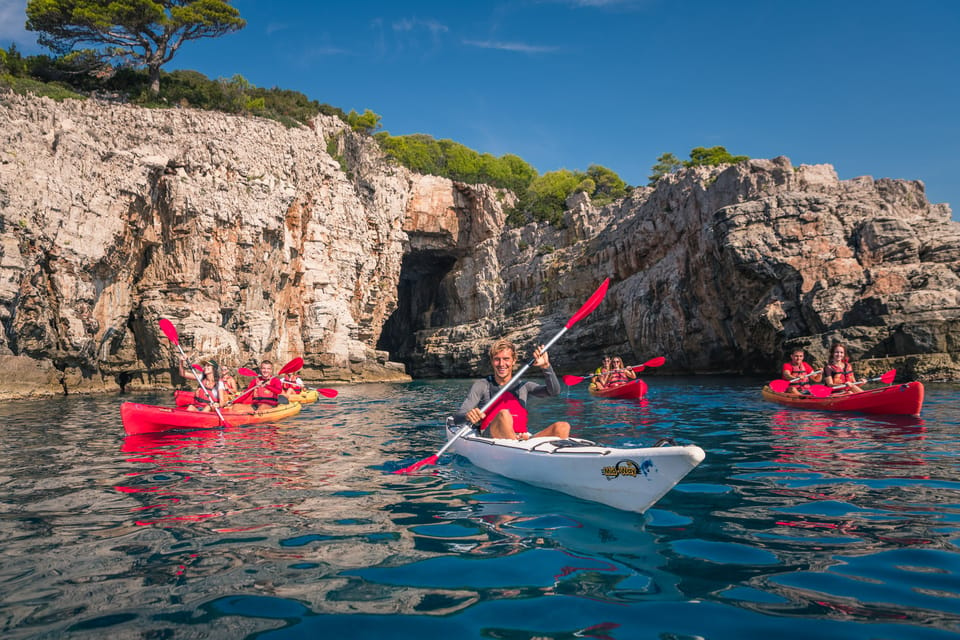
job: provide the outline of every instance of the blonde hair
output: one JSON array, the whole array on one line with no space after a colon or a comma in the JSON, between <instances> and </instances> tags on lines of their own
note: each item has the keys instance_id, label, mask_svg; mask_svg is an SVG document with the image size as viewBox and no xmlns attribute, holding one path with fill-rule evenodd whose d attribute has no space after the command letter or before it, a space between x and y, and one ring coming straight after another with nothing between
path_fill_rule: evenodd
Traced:
<instances>
[{"instance_id":1,"label":"blonde hair","mask_svg":"<svg viewBox=\"0 0 960 640\"><path fill-rule=\"evenodd\" d=\"M511 351L512 355L516 358L516 349L513 343L504 339L502 339L495 342L490 346L489 353L490 360L492 360L496 353L506 349Z\"/></svg>"}]
</instances>

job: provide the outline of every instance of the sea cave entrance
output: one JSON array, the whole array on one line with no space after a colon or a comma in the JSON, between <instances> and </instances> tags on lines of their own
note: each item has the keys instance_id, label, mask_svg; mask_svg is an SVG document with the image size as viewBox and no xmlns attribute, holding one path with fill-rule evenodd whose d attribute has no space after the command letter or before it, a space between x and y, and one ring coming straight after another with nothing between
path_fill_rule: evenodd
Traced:
<instances>
[{"instance_id":1,"label":"sea cave entrance","mask_svg":"<svg viewBox=\"0 0 960 640\"><path fill-rule=\"evenodd\" d=\"M391 361L403 363L409 373L412 368L416 347L415 333L420 330L445 325L448 319L449 303L447 292L443 282L457 261L456 257L448 251L438 250L418 250L407 254L403 257L398 287L397 308L385 323L376 349L389 352Z\"/></svg>"}]
</instances>

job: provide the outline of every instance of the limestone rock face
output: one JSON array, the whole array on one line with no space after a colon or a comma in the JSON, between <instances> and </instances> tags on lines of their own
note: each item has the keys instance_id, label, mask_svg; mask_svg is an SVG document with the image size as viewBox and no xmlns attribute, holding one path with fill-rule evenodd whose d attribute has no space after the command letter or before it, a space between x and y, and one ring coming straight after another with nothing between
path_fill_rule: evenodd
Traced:
<instances>
[{"instance_id":1,"label":"limestone rock face","mask_svg":"<svg viewBox=\"0 0 960 640\"><path fill-rule=\"evenodd\" d=\"M953 380L960 378L960 225L950 220L950 207L927 203L922 182L861 178L841 182L830 165L794 167L783 157L717 168L695 167L661 179L656 189L638 189L628 198L598 211L582 201L568 204L568 227L564 232L532 225L503 233L499 248L502 316L420 332L416 375L471 375L485 367L484 351L491 336L509 335L527 350L553 335L606 276L612 280L604 303L551 350L551 360L567 371L592 371L603 352L614 351L635 364L661 354L668 362L660 371L688 373L729 372L775 375L792 346L805 346L814 362L824 363L831 341L844 341L857 361L857 373L874 376L896 366L902 379ZM474 274L452 272L447 287L461 291Z\"/></svg>"},{"instance_id":2,"label":"limestone rock face","mask_svg":"<svg viewBox=\"0 0 960 640\"><path fill-rule=\"evenodd\" d=\"M491 337L513 337L525 353L556 333L607 276L612 286L602 305L551 349L551 359L562 372L591 370L604 351L616 351L634 363L663 354L666 372L774 372L788 346L802 343L821 363L831 339L846 340L865 371L897 365L905 377L960 380L960 232L947 206L927 203L922 183L869 178L841 181L829 165L793 167L786 158L683 170L602 209L581 193L569 198L562 228L533 223L516 229L505 222L515 196L493 188L414 174L385 160L371 137L352 133L338 118L318 117L310 127L288 129L272 121L185 109L148 109L96 102L0 95L0 354L18 381L0 384L7 396L104 390L178 383L177 352L158 328L159 318L170 318L190 356L213 355L229 366L252 366L265 357L281 363L302 355L306 380L396 380L414 376L466 376L486 372L486 349Z\"/></svg>"},{"instance_id":3,"label":"limestone rock face","mask_svg":"<svg viewBox=\"0 0 960 640\"><path fill-rule=\"evenodd\" d=\"M395 306L405 235L401 227L414 176L393 166L365 167L362 176L352 181L326 149L329 140L341 146L371 144L344 130L340 120L320 117L312 128L289 129L270 121L182 109L153 110L72 100L61 103L6 94L0 105L0 200L3 226L0 241L0 317L6 330L0 337L2 352L46 360L65 375L77 373L71 391L168 382L176 366L176 353L156 325L161 316L172 320L187 351L194 356L216 354L228 366L250 365L265 357L282 363L297 355L307 355L306 379L405 379L403 367L375 348L380 328Z\"/></svg>"}]
</instances>

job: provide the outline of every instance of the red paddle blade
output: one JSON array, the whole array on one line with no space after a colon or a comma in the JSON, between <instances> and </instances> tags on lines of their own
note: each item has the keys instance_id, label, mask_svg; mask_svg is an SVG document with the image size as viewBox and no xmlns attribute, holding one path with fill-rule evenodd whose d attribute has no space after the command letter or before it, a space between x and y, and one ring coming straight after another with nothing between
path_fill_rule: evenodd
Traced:
<instances>
[{"instance_id":1,"label":"red paddle blade","mask_svg":"<svg viewBox=\"0 0 960 640\"><path fill-rule=\"evenodd\" d=\"M279 370L278 375L281 375L292 372L302 369L304 362L302 357L296 357L289 362L283 367Z\"/></svg>"},{"instance_id":2,"label":"red paddle blade","mask_svg":"<svg viewBox=\"0 0 960 640\"><path fill-rule=\"evenodd\" d=\"M431 455L429 457L419 461L405 468L392 472L396 474L408 474L416 471L425 466L435 464L438 460L438 455Z\"/></svg>"},{"instance_id":3,"label":"red paddle blade","mask_svg":"<svg viewBox=\"0 0 960 640\"><path fill-rule=\"evenodd\" d=\"M179 344L178 335L177 330L169 320L165 318L161 318L159 321L159 325L161 330L171 342L177 345Z\"/></svg>"},{"instance_id":4,"label":"red paddle blade","mask_svg":"<svg viewBox=\"0 0 960 640\"><path fill-rule=\"evenodd\" d=\"M878 380L884 384L891 384L895 378L896 374L896 369L891 369L893 370L888 371L881 376Z\"/></svg>"},{"instance_id":5,"label":"red paddle blade","mask_svg":"<svg viewBox=\"0 0 960 640\"><path fill-rule=\"evenodd\" d=\"M789 386L789 382L784 379L778 379L770 382L769 386L771 390L777 393L782 393L786 391Z\"/></svg>"},{"instance_id":6,"label":"red paddle blade","mask_svg":"<svg viewBox=\"0 0 960 640\"><path fill-rule=\"evenodd\" d=\"M638 365L631 367L628 368L632 370L636 373L639 373L643 371L646 367L646 365L642 364Z\"/></svg>"},{"instance_id":7,"label":"red paddle blade","mask_svg":"<svg viewBox=\"0 0 960 640\"><path fill-rule=\"evenodd\" d=\"M832 390L830 387L823 385L811 385L809 389L810 394L815 397L822 398L830 396L832 394Z\"/></svg>"},{"instance_id":8,"label":"red paddle blade","mask_svg":"<svg viewBox=\"0 0 960 640\"><path fill-rule=\"evenodd\" d=\"M202 365L196 364L191 364L192 368L202 373L204 368L203 367Z\"/></svg>"},{"instance_id":9,"label":"red paddle blade","mask_svg":"<svg viewBox=\"0 0 960 640\"><path fill-rule=\"evenodd\" d=\"M562 379L565 385L572 386L578 384L584 380L585 378L577 376L571 375L563 375Z\"/></svg>"},{"instance_id":10,"label":"red paddle blade","mask_svg":"<svg viewBox=\"0 0 960 640\"><path fill-rule=\"evenodd\" d=\"M656 357L649 360L640 366L651 367L657 367L662 366L665 362L665 357L661 356L660 357Z\"/></svg>"},{"instance_id":11,"label":"red paddle blade","mask_svg":"<svg viewBox=\"0 0 960 640\"><path fill-rule=\"evenodd\" d=\"M318 388L317 390L319 394L329 398L337 397L338 391L334 389Z\"/></svg>"},{"instance_id":12,"label":"red paddle blade","mask_svg":"<svg viewBox=\"0 0 960 640\"><path fill-rule=\"evenodd\" d=\"M256 377L258 376L257 372L245 367L239 367L238 370L238 374L242 376L249 377Z\"/></svg>"},{"instance_id":13,"label":"red paddle blade","mask_svg":"<svg viewBox=\"0 0 960 640\"><path fill-rule=\"evenodd\" d=\"M564 326L569 329L580 320L590 314L600 303L603 299L607 291L609 284L609 278L606 278L600 286L583 305L571 318Z\"/></svg>"}]
</instances>

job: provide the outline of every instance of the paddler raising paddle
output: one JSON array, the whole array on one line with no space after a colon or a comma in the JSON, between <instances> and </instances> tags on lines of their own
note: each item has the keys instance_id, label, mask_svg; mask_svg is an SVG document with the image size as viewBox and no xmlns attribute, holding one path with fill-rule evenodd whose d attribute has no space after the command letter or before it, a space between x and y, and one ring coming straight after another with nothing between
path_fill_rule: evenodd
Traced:
<instances>
[{"instance_id":1,"label":"paddler raising paddle","mask_svg":"<svg viewBox=\"0 0 960 640\"><path fill-rule=\"evenodd\" d=\"M203 375L194 394L194 402L185 408L191 411L213 411L224 403L227 394L227 390L219 374L218 365L214 360L204 359L203 364Z\"/></svg>"},{"instance_id":2,"label":"paddler raising paddle","mask_svg":"<svg viewBox=\"0 0 960 640\"><path fill-rule=\"evenodd\" d=\"M455 417L458 423L467 422L480 425L480 431L489 437L519 440L528 440L531 436L527 428L527 401L530 396L543 397L559 395L561 389L559 381L550 364L548 355L541 344L533 353L533 365L541 368L544 373L546 384L539 384L531 381L519 382L511 386L485 414L479 409L498 393L503 385L510 381L516 364L516 349L510 341L500 340L491 345L489 352L493 375L475 382ZM557 421L537 433L533 437L550 436L568 438L570 430L569 422Z\"/></svg>"}]
</instances>

